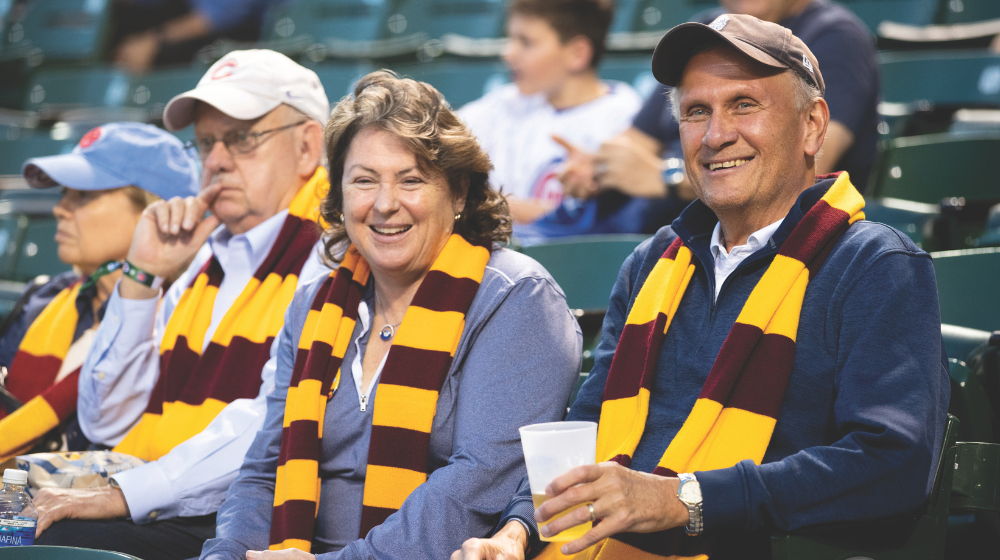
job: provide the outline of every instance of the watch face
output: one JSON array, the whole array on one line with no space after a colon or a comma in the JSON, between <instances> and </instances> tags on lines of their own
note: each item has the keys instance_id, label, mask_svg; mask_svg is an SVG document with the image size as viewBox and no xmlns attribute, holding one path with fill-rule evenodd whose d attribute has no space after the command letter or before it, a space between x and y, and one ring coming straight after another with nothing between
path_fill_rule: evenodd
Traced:
<instances>
[{"instance_id":1,"label":"watch face","mask_svg":"<svg viewBox=\"0 0 1000 560\"><path fill-rule=\"evenodd\" d=\"M696 481L690 481L683 483L680 489L679 496L682 501L689 504L694 504L702 502L702 496L700 488L700 484Z\"/></svg>"}]
</instances>

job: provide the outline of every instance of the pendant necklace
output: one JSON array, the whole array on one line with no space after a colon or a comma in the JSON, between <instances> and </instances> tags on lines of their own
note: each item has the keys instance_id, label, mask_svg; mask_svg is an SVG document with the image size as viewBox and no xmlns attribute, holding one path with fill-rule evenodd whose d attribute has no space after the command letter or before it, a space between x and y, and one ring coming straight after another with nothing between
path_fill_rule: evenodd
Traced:
<instances>
[{"instance_id":1,"label":"pendant necklace","mask_svg":"<svg viewBox=\"0 0 1000 560\"><path fill-rule=\"evenodd\" d=\"M387 321L381 329L379 335L382 341L388 341L394 337L395 329L398 328L402 321L401 321L395 325L389 324L384 307L381 303L377 290L375 290L375 297L383 319Z\"/></svg>"}]
</instances>

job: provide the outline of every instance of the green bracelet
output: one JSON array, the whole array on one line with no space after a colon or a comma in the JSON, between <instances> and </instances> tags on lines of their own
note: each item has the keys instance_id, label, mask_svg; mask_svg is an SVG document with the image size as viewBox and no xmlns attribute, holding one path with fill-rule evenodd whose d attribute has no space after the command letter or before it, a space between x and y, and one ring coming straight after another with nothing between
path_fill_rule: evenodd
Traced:
<instances>
[{"instance_id":1,"label":"green bracelet","mask_svg":"<svg viewBox=\"0 0 1000 560\"><path fill-rule=\"evenodd\" d=\"M137 267L125 259L122 266L122 271L124 275L137 282L153 289L159 289L164 282L164 278L149 273Z\"/></svg>"}]
</instances>

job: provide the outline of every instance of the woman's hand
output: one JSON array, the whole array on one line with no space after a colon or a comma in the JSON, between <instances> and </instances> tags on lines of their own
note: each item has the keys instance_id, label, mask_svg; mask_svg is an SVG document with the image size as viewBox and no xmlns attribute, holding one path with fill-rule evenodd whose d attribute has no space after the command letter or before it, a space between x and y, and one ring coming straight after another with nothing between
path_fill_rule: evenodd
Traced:
<instances>
[{"instance_id":1,"label":"woman's hand","mask_svg":"<svg viewBox=\"0 0 1000 560\"><path fill-rule=\"evenodd\" d=\"M550 498L534 513L542 534L547 537L590 520L590 511L586 504L593 503L594 518L602 520L580 538L562 546L562 554L575 554L610 536L625 532L649 533L686 525L690 522L687 508L677 497L678 479L634 471L613 462L606 462L601 464L578 467L555 479L545 491ZM543 526L552 517L568 509L573 511Z\"/></svg>"},{"instance_id":2,"label":"woman's hand","mask_svg":"<svg viewBox=\"0 0 1000 560\"><path fill-rule=\"evenodd\" d=\"M451 560L524 560L529 536L519 521L510 521L492 537L487 539L472 538L465 541L461 549L454 552L451 556Z\"/></svg>"},{"instance_id":3,"label":"woman's hand","mask_svg":"<svg viewBox=\"0 0 1000 560\"><path fill-rule=\"evenodd\" d=\"M246 556L247 560L315 560L315 556L311 554L298 549L287 549L278 551L247 551Z\"/></svg>"},{"instance_id":4,"label":"woman's hand","mask_svg":"<svg viewBox=\"0 0 1000 560\"><path fill-rule=\"evenodd\" d=\"M44 488L39 490L33 502L39 516L36 528L36 538L52 524L63 519L110 519L128 517L129 511L123 492L119 488L102 487L90 489L78 489Z\"/></svg>"}]
</instances>

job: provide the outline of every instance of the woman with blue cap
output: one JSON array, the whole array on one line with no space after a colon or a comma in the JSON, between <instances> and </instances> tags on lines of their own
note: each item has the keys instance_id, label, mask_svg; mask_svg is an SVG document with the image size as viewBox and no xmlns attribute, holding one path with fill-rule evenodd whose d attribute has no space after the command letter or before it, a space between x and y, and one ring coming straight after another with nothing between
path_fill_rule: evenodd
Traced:
<instances>
[{"instance_id":1,"label":"woman with blue cap","mask_svg":"<svg viewBox=\"0 0 1000 560\"><path fill-rule=\"evenodd\" d=\"M24 404L13 411L0 406L0 458L32 449L49 432L61 427L55 444L45 450L80 449L88 445L85 437L76 430L66 430L76 412L78 375L103 314L106 301L123 271L121 265L132 242L133 232L147 205L158 199L192 196L199 191L199 168L177 138L154 126L137 123L110 123L89 131L70 154L27 159L22 171L31 188L63 187L63 196L53 210L57 223L56 240L59 258L74 268L25 293L8 322L9 328L0 335L0 364L9 369L5 382L8 400Z\"/></svg>"}]
</instances>

